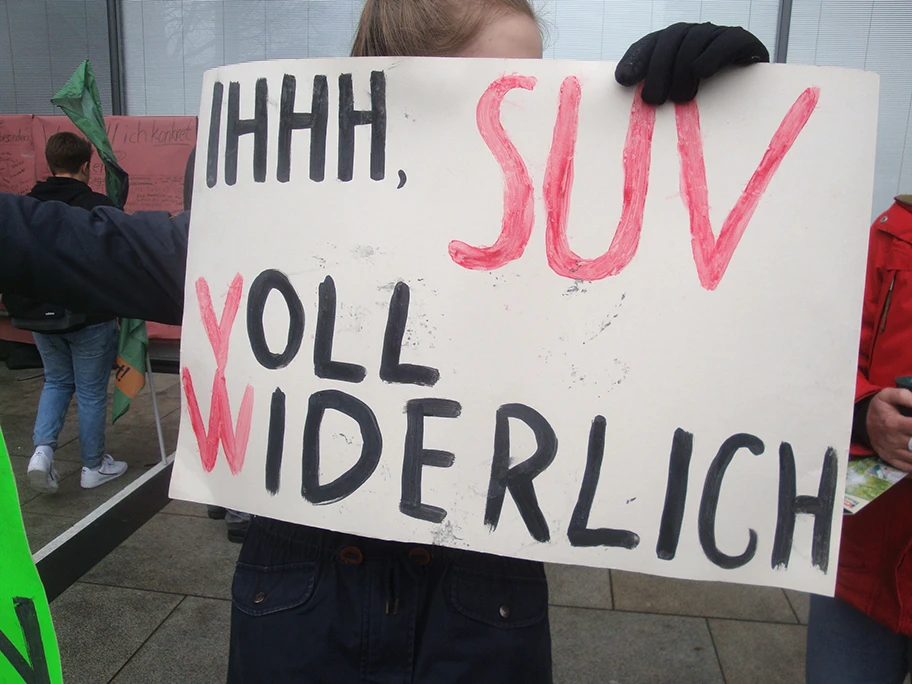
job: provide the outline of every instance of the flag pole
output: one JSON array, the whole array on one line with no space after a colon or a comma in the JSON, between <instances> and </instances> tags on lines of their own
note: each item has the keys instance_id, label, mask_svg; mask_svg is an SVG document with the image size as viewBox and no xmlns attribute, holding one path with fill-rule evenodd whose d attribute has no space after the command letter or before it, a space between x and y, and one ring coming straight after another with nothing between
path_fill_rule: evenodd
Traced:
<instances>
[{"instance_id":1,"label":"flag pole","mask_svg":"<svg viewBox=\"0 0 912 684\"><path fill-rule=\"evenodd\" d=\"M151 395L157 433L161 456L162 463L167 462L167 456L157 398L154 386L150 357L146 353L146 374Z\"/></svg>"}]
</instances>

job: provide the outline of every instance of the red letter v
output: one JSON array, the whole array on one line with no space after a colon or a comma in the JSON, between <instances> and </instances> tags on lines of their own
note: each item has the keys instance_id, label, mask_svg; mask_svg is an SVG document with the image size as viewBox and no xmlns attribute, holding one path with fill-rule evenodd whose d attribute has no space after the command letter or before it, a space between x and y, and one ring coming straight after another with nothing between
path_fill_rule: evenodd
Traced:
<instances>
[{"instance_id":1,"label":"red letter v","mask_svg":"<svg viewBox=\"0 0 912 684\"><path fill-rule=\"evenodd\" d=\"M205 278L199 278L196 282L196 289L202 322L215 355L217 369L224 370L227 362L230 334L239 306L242 294L243 279L239 272L234 278L228 291L220 322L216 322L215 313L208 284Z\"/></svg>"},{"instance_id":2,"label":"red letter v","mask_svg":"<svg viewBox=\"0 0 912 684\"><path fill-rule=\"evenodd\" d=\"M714 290L722 278L754 212L779 166L810 118L819 100L820 88L812 87L803 92L789 110L772 138L768 148L755 172L724 222L718 238L714 236L710 222L708 194L699 112L696 102L675 105L678 137L678 147L681 163L681 195L689 212L693 255L701 285L708 290Z\"/></svg>"}]
</instances>

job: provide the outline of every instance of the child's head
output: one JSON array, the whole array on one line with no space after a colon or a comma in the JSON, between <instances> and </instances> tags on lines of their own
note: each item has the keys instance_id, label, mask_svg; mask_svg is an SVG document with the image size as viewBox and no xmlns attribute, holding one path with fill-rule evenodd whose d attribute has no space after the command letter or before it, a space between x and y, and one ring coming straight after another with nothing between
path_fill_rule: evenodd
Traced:
<instances>
[{"instance_id":1,"label":"child's head","mask_svg":"<svg viewBox=\"0 0 912 684\"><path fill-rule=\"evenodd\" d=\"M352 50L352 56L436 56L459 57L537 58L542 57L542 37L530 0L367 0L362 14Z\"/></svg>"}]
</instances>

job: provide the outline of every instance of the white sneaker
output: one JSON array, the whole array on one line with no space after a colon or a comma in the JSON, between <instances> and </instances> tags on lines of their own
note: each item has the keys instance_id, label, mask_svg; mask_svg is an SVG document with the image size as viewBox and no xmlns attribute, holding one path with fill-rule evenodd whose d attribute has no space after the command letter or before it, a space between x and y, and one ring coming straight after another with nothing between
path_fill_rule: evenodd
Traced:
<instances>
[{"instance_id":1,"label":"white sneaker","mask_svg":"<svg viewBox=\"0 0 912 684\"><path fill-rule=\"evenodd\" d=\"M27 475L30 486L37 491L45 493L56 493L58 489L58 475L56 470L53 466L53 450L48 446L38 446L28 464Z\"/></svg>"},{"instance_id":2,"label":"white sneaker","mask_svg":"<svg viewBox=\"0 0 912 684\"><path fill-rule=\"evenodd\" d=\"M82 488L89 489L97 487L124 474L128 467L126 462L116 461L109 455L105 455L100 466L96 469L82 468L80 483Z\"/></svg>"}]
</instances>

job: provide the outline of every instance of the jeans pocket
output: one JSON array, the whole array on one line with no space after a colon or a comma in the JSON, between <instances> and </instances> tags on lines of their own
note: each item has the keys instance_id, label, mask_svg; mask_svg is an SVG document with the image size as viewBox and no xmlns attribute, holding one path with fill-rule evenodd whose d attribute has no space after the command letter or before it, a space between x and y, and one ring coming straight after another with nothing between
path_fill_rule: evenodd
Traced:
<instances>
[{"instance_id":1,"label":"jeans pocket","mask_svg":"<svg viewBox=\"0 0 912 684\"><path fill-rule=\"evenodd\" d=\"M547 583L544 577L524 577L454 566L450 570L450 581L449 600L453 608L462 615L490 626L506 629L526 627L540 623L547 617L548 596Z\"/></svg>"},{"instance_id":2,"label":"jeans pocket","mask_svg":"<svg viewBox=\"0 0 912 684\"><path fill-rule=\"evenodd\" d=\"M316 562L304 562L270 567L253 565L237 562L232 587L232 599L236 608L245 614L256 617L268 615L304 606L313 595L316 578Z\"/></svg>"},{"instance_id":3,"label":"jeans pocket","mask_svg":"<svg viewBox=\"0 0 912 684\"><path fill-rule=\"evenodd\" d=\"M116 339L115 335L116 329L115 325L113 321L90 326L76 332L66 335L74 355L86 360L93 359L100 359L112 355L116 345Z\"/></svg>"}]
</instances>

